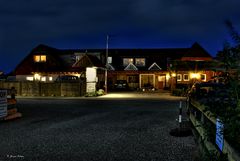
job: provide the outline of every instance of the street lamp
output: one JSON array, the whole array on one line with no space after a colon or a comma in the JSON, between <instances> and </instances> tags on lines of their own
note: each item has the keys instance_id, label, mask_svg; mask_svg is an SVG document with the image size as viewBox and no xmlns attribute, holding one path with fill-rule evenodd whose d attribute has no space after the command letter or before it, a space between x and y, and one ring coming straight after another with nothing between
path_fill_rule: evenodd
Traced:
<instances>
[{"instance_id":1,"label":"street lamp","mask_svg":"<svg viewBox=\"0 0 240 161\"><path fill-rule=\"evenodd\" d=\"M108 73L107 72L108 58L108 51L109 39L109 35L107 35L106 40L106 56L105 69L105 93L107 93L107 77Z\"/></svg>"}]
</instances>

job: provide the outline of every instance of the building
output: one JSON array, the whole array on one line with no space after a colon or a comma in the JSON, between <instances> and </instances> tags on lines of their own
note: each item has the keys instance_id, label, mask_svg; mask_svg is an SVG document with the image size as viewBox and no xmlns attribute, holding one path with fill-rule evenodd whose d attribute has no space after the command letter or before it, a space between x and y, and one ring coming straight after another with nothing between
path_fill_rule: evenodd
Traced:
<instances>
[{"instance_id":1,"label":"building","mask_svg":"<svg viewBox=\"0 0 240 161\"><path fill-rule=\"evenodd\" d=\"M107 65L109 71L108 74L108 78L109 84L113 84L118 80L127 80L130 88L137 89L162 89L167 88L174 87L178 84L190 84L196 81L209 81L214 74L211 70L208 70L209 62L211 62L212 58L198 43L194 43L190 48L180 48L158 49L110 49L109 52L108 64Z\"/></svg>"},{"instance_id":2,"label":"building","mask_svg":"<svg viewBox=\"0 0 240 161\"><path fill-rule=\"evenodd\" d=\"M104 84L106 81L105 69L107 69L107 84L109 89L113 89L113 86L117 80L126 80L131 89L161 89L173 87L177 84L187 84L192 83L195 81L209 81L214 74L208 67L208 63L212 61L211 55L197 43L194 43L190 48L178 48L132 49L107 49L85 49L67 50L57 49L44 45L40 45L33 49L27 57L18 65L14 71L17 80L22 81L36 81L51 82L56 80L59 76L72 75L84 78L86 77L86 68L89 67L97 70L96 76L97 88L104 88ZM106 52L108 52L108 57L106 60Z\"/></svg>"}]
</instances>

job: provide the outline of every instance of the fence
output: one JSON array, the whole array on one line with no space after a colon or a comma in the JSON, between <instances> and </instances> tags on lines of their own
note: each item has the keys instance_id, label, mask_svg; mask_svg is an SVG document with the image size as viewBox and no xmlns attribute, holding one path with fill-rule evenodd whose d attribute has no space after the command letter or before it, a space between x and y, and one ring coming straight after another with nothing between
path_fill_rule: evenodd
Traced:
<instances>
[{"instance_id":1,"label":"fence","mask_svg":"<svg viewBox=\"0 0 240 161\"><path fill-rule=\"evenodd\" d=\"M199 137L199 139L198 141L203 143L206 149L210 152L219 152L219 150L215 143L216 138L216 119L211 112L205 110L205 106L194 100L192 100L188 102L190 114L190 119ZM234 149L224 138L223 141L223 146L224 144L222 151L223 153L229 155L227 156L229 161L240 161L240 157L239 152Z\"/></svg>"},{"instance_id":2,"label":"fence","mask_svg":"<svg viewBox=\"0 0 240 161\"><path fill-rule=\"evenodd\" d=\"M86 83L84 82L55 82L51 83L37 82L21 82L15 81L17 82L0 82L0 88L6 89L10 89L14 87L17 96L68 96L72 97L79 96L84 96L86 93Z\"/></svg>"}]
</instances>

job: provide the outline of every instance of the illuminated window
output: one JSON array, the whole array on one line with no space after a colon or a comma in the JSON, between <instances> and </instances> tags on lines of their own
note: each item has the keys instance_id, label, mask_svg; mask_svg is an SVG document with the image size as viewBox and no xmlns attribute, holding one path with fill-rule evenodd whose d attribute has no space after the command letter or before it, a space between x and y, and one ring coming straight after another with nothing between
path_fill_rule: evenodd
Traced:
<instances>
[{"instance_id":1,"label":"illuminated window","mask_svg":"<svg viewBox=\"0 0 240 161\"><path fill-rule=\"evenodd\" d=\"M32 77L26 77L26 80L31 81L33 81L34 78Z\"/></svg>"},{"instance_id":2,"label":"illuminated window","mask_svg":"<svg viewBox=\"0 0 240 161\"><path fill-rule=\"evenodd\" d=\"M112 62L112 57L108 57L108 59L107 60L110 65Z\"/></svg>"},{"instance_id":3,"label":"illuminated window","mask_svg":"<svg viewBox=\"0 0 240 161\"><path fill-rule=\"evenodd\" d=\"M46 55L34 55L34 62L46 62Z\"/></svg>"},{"instance_id":4,"label":"illuminated window","mask_svg":"<svg viewBox=\"0 0 240 161\"><path fill-rule=\"evenodd\" d=\"M46 62L46 55L41 55L40 57L42 62Z\"/></svg>"},{"instance_id":5,"label":"illuminated window","mask_svg":"<svg viewBox=\"0 0 240 161\"><path fill-rule=\"evenodd\" d=\"M202 74L201 73L200 78L202 81L206 81L206 74Z\"/></svg>"},{"instance_id":6,"label":"illuminated window","mask_svg":"<svg viewBox=\"0 0 240 161\"><path fill-rule=\"evenodd\" d=\"M45 81L44 82L46 81L46 77L41 77L41 81Z\"/></svg>"},{"instance_id":7,"label":"illuminated window","mask_svg":"<svg viewBox=\"0 0 240 161\"><path fill-rule=\"evenodd\" d=\"M184 74L183 77L184 82L185 81L189 81L189 75L188 74Z\"/></svg>"},{"instance_id":8,"label":"illuminated window","mask_svg":"<svg viewBox=\"0 0 240 161\"><path fill-rule=\"evenodd\" d=\"M34 73L34 80L40 81L41 77L40 75L36 73L35 75Z\"/></svg>"},{"instance_id":9,"label":"illuminated window","mask_svg":"<svg viewBox=\"0 0 240 161\"><path fill-rule=\"evenodd\" d=\"M51 77L49 77L49 81L53 81L53 78Z\"/></svg>"},{"instance_id":10,"label":"illuminated window","mask_svg":"<svg viewBox=\"0 0 240 161\"><path fill-rule=\"evenodd\" d=\"M138 66L145 66L145 58L136 58L135 61L135 65Z\"/></svg>"},{"instance_id":11,"label":"illuminated window","mask_svg":"<svg viewBox=\"0 0 240 161\"><path fill-rule=\"evenodd\" d=\"M123 65L126 66L128 66L131 62L133 65L133 58L123 58Z\"/></svg>"},{"instance_id":12,"label":"illuminated window","mask_svg":"<svg viewBox=\"0 0 240 161\"><path fill-rule=\"evenodd\" d=\"M177 81L182 81L182 75L181 74L177 74Z\"/></svg>"}]
</instances>

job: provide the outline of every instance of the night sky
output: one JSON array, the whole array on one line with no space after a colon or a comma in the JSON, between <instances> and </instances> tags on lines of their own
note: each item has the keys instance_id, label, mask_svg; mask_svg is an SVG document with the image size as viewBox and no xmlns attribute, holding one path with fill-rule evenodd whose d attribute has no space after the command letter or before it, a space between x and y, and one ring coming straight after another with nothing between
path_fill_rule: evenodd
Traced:
<instances>
[{"instance_id":1,"label":"night sky","mask_svg":"<svg viewBox=\"0 0 240 161\"><path fill-rule=\"evenodd\" d=\"M240 31L240 1L238 0L59 0L55 1L47 0L0 0L0 60L0 69L6 73L14 69L20 62L33 48L39 44L43 44L62 49L106 48L106 35L110 35L109 48L151 48L174 47L190 47L195 41L200 43L211 55L215 56L217 51L221 50L225 41L229 40L228 31L223 23L227 19L231 20L238 31Z\"/></svg>"}]
</instances>

